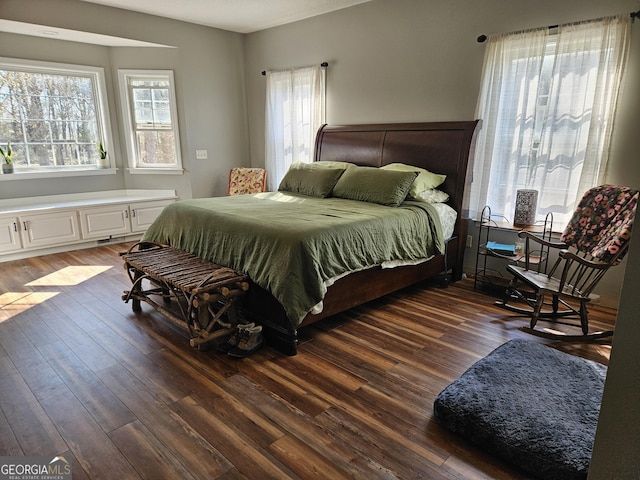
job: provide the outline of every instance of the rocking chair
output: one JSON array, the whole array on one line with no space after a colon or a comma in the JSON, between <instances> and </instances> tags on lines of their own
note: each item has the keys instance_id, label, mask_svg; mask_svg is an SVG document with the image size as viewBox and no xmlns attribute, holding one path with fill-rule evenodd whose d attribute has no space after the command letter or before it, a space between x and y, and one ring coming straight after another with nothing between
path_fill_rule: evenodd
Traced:
<instances>
[{"instance_id":1,"label":"rocking chair","mask_svg":"<svg viewBox=\"0 0 640 480\"><path fill-rule=\"evenodd\" d=\"M589 332L587 304L592 292L609 268L620 263L627 251L638 199L638 190L620 186L604 185L587 190L558 242L549 241L525 231L518 232L519 237L525 240L524 266L508 265L507 269L513 276L502 301L496 304L510 310L531 317L530 328L522 329L539 336L573 340L590 340L602 338L612 335L614 331ZM579 317L582 335L570 335L552 329L539 330L535 329L539 318L548 318L559 323L558 317ZM558 259L547 273L529 267L529 253L536 248L549 248L549 252L557 251ZM512 305L512 301L523 301L529 308ZM576 322L565 324L578 326Z\"/></svg>"}]
</instances>

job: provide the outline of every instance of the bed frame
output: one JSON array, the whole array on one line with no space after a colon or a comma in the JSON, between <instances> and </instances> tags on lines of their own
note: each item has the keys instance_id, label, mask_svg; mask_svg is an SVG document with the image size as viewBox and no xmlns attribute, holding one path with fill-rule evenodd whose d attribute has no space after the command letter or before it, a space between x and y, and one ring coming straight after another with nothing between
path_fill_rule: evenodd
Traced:
<instances>
[{"instance_id":1,"label":"bed frame","mask_svg":"<svg viewBox=\"0 0 640 480\"><path fill-rule=\"evenodd\" d=\"M314 161L345 161L367 166L380 166L392 163L405 163L425 168L432 172L446 175L446 181L439 188L450 195L449 204L459 213L453 236L446 244L446 252L418 265L388 269L376 268L351 274L338 280L329 288L323 303L324 307L321 314L308 314L298 327L294 327L286 316L281 304L268 292L253 283L242 301L242 310L246 318L262 324L269 344L286 354L294 356L297 352L297 329L440 274L450 274L453 282L462 278L463 260L467 231L467 219L461 215L466 182L467 164L478 120L457 122L346 125L342 126L323 126L318 132L316 139Z\"/></svg>"}]
</instances>

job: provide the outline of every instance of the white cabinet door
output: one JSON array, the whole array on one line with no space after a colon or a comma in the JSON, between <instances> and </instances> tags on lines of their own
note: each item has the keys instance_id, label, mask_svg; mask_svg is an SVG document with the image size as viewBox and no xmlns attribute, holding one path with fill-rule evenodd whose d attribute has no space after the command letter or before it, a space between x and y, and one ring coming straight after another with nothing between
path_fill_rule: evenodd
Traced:
<instances>
[{"instance_id":1,"label":"white cabinet door","mask_svg":"<svg viewBox=\"0 0 640 480\"><path fill-rule=\"evenodd\" d=\"M171 200L159 200L157 201L142 202L130 205L132 231L136 233L143 232L149 227L164 208L166 206L174 202Z\"/></svg>"},{"instance_id":2,"label":"white cabinet door","mask_svg":"<svg viewBox=\"0 0 640 480\"><path fill-rule=\"evenodd\" d=\"M19 228L21 232L24 248L33 248L54 246L77 242L81 238L80 233L77 210L64 210L51 213L33 214L23 215L19 216Z\"/></svg>"},{"instance_id":3,"label":"white cabinet door","mask_svg":"<svg viewBox=\"0 0 640 480\"><path fill-rule=\"evenodd\" d=\"M129 218L130 214L128 205L121 204L101 207L85 208L80 210L82 233L83 238L87 239L92 238L99 238L101 239L128 234L131 230Z\"/></svg>"},{"instance_id":4,"label":"white cabinet door","mask_svg":"<svg viewBox=\"0 0 640 480\"><path fill-rule=\"evenodd\" d=\"M21 246L18 220L16 216L9 216L5 217L0 217L0 253L7 253L20 250Z\"/></svg>"}]
</instances>

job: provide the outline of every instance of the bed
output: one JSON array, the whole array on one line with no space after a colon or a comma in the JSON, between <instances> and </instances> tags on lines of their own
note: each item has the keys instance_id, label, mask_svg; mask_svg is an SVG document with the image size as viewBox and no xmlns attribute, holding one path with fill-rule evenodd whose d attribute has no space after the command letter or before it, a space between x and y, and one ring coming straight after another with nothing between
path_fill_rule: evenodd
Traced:
<instances>
[{"instance_id":1,"label":"bed","mask_svg":"<svg viewBox=\"0 0 640 480\"><path fill-rule=\"evenodd\" d=\"M323 126L317 133L313 165L287 173L279 191L232 197L186 200L168 206L146 232L143 240L172 246L250 275L251 286L242 299L241 308L245 318L262 324L269 344L290 355L297 352L297 331L304 326L436 275L448 273L453 281L461 278L466 235L466 219L461 215L468 158L477 121L456 122ZM447 197L446 205L456 213L449 228L441 224L442 208L430 202L416 201L413 195L406 195L424 178L409 168L396 168L397 164L421 167L432 175L445 177L436 190Z\"/></svg>"}]
</instances>

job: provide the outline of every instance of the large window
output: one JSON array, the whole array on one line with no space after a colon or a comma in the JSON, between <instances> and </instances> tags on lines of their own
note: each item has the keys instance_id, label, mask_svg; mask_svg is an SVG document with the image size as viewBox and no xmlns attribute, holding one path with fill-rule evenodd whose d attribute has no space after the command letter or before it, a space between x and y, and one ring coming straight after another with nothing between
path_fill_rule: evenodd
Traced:
<instances>
[{"instance_id":1,"label":"large window","mask_svg":"<svg viewBox=\"0 0 640 480\"><path fill-rule=\"evenodd\" d=\"M547 212L554 212L554 224L563 225L568 222L576 202L586 190L605 181L617 100L628 49L630 17L626 15L562 26L555 29L545 28L490 37L487 48L477 116L483 121L477 139L469 204L470 214L476 218L485 204L512 221L517 189L538 189L538 214L541 219Z\"/></svg>"},{"instance_id":2,"label":"large window","mask_svg":"<svg viewBox=\"0 0 640 480\"><path fill-rule=\"evenodd\" d=\"M285 173L293 162L312 162L316 134L324 119L325 85L324 69L319 65L286 70L266 72L267 79L266 88L266 129L265 133L267 181L269 190L276 190Z\"/></svg>"},{"instance_id":3,"label":"large window","mask_svg":"<svg viewBox=\"0 0 640 480\"><path fill-rule=\"evenodd\" d=\"M103 70L99 68L37 62L31 62L0 58L0 144L4 147L11 142L15 172L22 174L44 172L55 172L66 173L97 169L100 156L98 144L102 143L107 151L111 145Z\"/></svg>"},{"instance_id":4,"label":"large window","mask_svg":"<svg viewBox=\"0 0 640 480\"><path fill-rule=\"evenodd\" d=\"M164 172L177 173L182 171L177 119L173 71L145 71L119 70L121 95L127 133L127 146L129 157L129 165L132 173L160 173Z\"/></svg>"}]
</instances>

